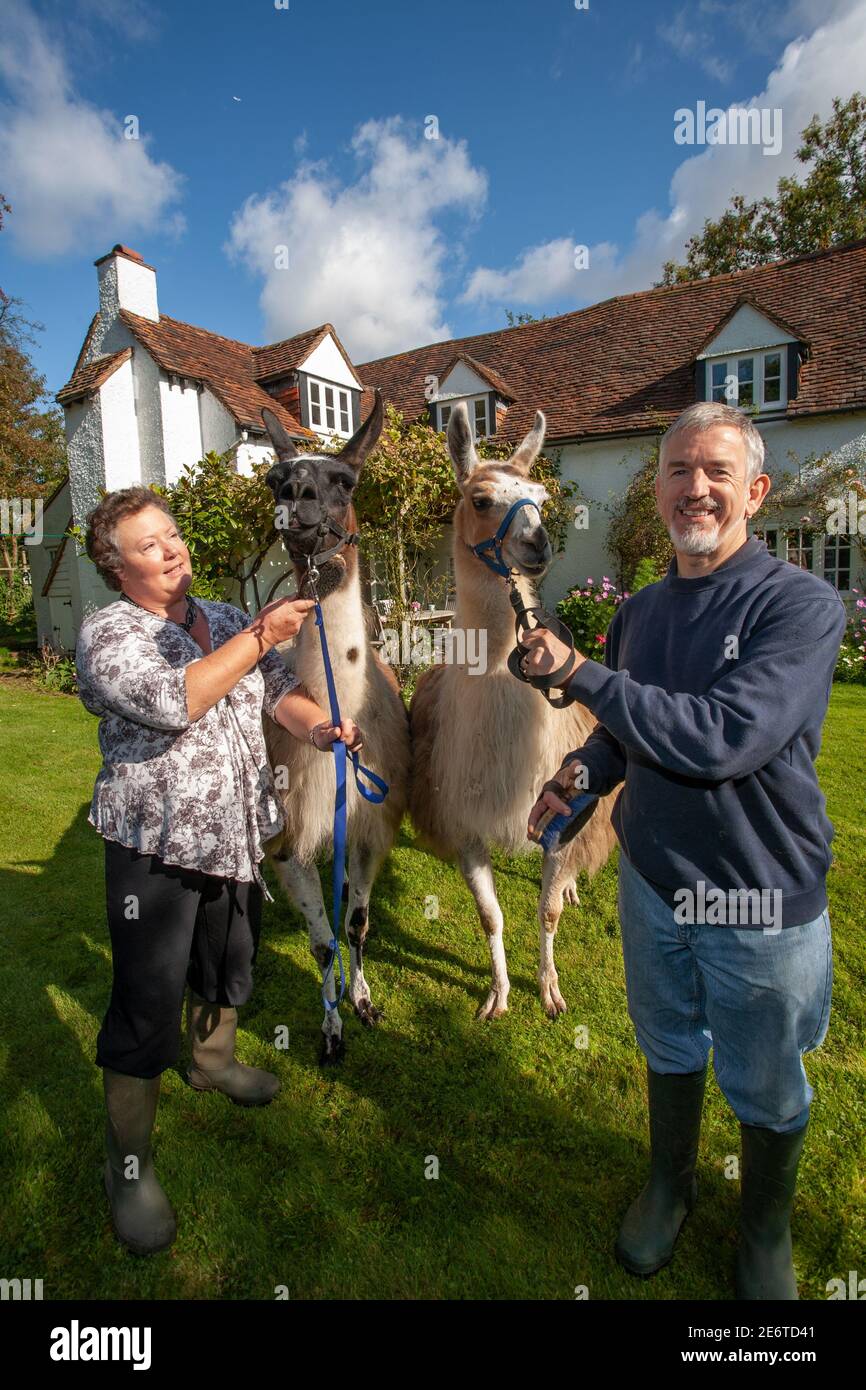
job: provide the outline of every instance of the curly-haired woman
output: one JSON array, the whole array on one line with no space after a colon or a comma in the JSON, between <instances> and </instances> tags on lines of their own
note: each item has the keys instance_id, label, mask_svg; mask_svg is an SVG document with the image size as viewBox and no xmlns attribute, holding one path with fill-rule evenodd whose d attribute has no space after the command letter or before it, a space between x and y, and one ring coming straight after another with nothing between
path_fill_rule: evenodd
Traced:
<instances>
[{"instance_id":1,"label":"curly-haired woman","mask_svg":"<svg viewBox=\"0 0 866 1390\"><path fill-rule=\"evenodd\" d=\"M107 913L113 960L113 989L97 1042L96 1063L103 1068L107 1121L105 1180L116 1235L137 1254L166 1248L176 1236L175 1214L154 1172L150 1142L163 1070L178 1063L184 991L189 985L188 1028L192 1057L187 1079L198 1090L220 1090L240 1105L266 1105L279 1089L276 1076L234 1059L237 1007L250 998L264 894L271 899L258 866L266 843L283 827L283 815L263 743L262 709L294 735L326 751L337 738L360 749L361 733L350 718L335 726L271 649L299 632L313 601L285 598L263 608L253 620L228 603L191 599L191 557L165 501L141 486L109 493L87 519L86 551L119 599L85 618L75 651L80 696L86 708L100 717L99 742L103 758L88 819L104 838Z\"/></svg>"}]
</instances>

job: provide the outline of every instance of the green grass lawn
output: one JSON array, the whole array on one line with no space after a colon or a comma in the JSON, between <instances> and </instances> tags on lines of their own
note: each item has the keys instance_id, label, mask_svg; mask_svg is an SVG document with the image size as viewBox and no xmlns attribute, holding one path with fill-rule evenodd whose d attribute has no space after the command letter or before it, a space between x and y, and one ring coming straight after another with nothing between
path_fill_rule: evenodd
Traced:
<instances>
[{"instance_id":1,"label":"green grass lawn","mask_svg":"<svg viewBox=\"0 0 866 1390\"><path fill-rule=\"evenodd\" d=\"M538 859L496 861L512 983L509 1014L491 1026L472 1018L488 981L487 949L460 873L415 849L408 825L375 887L366 974L385 1021L370 1033L344 1010L347 1055L340 1069L323 1073L316 1064L321 1014L318 979L303 925L267 874L277 902L266 905L254 1000L241 1010L240 1057L280 1073L282 1090L270 1108L243 1111L218 1094L198 1095L173 1071L165 1074L155 1137L157 1169L178 1213L179 1237L170 1251L143 1260L124 1251L113 1238L101 1182L104 1112L94 1048L112 977L104 904L102 841L86 820L98 759L95 721L75 698L20 692L0 683L0 898L3 1221L0 1237L0 1276L44 1279L44 1298L272 1299L281 1284L292 1298L570 1298L585 1284L592 1299L714 1299L731 1297L739 1185L724 1177L725 1157L738 1152L738 1126L711 1077L698 1167L701 1195L670 1266L650 1281L634 1280L618 1268L611 1253L620 1215L643 1181L647 1157L644 1067L627 1014L615 902L616 862L581 890L582 906L563 913L556 958L569 1012L555 1024L543 1017L536 990ZM835 943L834 1008L827 1042L805 1063L816 1094L795 1212L794 1241L802 1298L823 1299L828 1279L866 1273L864 1165L866 1074L864 1059L866 688L836 686L819 768L836 834L829 898ZM274 1029L288 1025L289 1049L274 1050ZM425 918L425 898L439 897L439 920ZM429 1155L439 1159L439 1180L424 1178ZM575 1047L575 1027L588 1028L588 1048Z\"/></svg>"}]
</instances>

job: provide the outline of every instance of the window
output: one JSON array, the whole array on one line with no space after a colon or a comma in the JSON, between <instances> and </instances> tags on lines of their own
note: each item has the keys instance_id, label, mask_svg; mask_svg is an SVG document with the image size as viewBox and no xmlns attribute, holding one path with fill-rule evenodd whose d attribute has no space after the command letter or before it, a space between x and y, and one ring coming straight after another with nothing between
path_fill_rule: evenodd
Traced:
<instances>
[{"instance_id":1,"label":"window","mask_svg":"<svg viewBox=\"0 0 866 1390\"><path fill-rule=\"evenodd\" d=\"M737 356L709 361L709 400L749 408L757 404L762 409L780 408L786 404L786 395L783 385L783 349L774 349L770 351Z\"/></svg>"},{"instance_id":2,"label":"window","mask_svg":"<svg viewBox=\"0 0 866 1390\"><path fill-rule=\"evenodd\" d=\"M851 552L850 539L845 535L824 534L807 528L799 527L770 526L755 529L753 534L764 540L770 554L821 576L841 593L849 593L851 585Z\"/></svg>"},{"instance_id":3,"label":"window","mask_svg":"<svg viewBox=\"0 0 866 1390\"><path fill-rule=\"evenodd\" d=\"M851 586L851 547L849 537L840 534L824 536L823 556L824 578L838 590L845 592L849 591Z\"/></svg>"},{"instance_id":4,"label":"window","mask_svg":"<svg viewBox=\"0 0 866 1390\"><path fill-rule=\"evenodd\" d=\"M488 404L486 395L477 397L463 398L466 403L474 438L486 437L489 433L487 408ZM446 404L438 405L439 417L439 430L446 430L453 408L457 404L456 400Z\"/></svg>"},{"instance_id":5,"label":"window","mask_svg":"<svg viewBox=\"0 0 866 1390\"><path fill-rule=\"evenodd\" d=\"M351 433L351 407L349 391L310 379L309 384L309 408L311 425L322 433L337 433L348 437Z\"/></svg>"}]
</instances>

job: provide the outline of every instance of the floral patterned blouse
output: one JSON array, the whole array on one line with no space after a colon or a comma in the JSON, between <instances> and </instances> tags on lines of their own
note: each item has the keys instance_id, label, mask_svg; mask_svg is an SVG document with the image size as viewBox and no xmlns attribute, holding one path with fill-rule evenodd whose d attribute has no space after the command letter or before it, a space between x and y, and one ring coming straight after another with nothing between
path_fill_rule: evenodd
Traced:
<instances>
[{"instance_id":1,"label":"floral patterned blouse","mask_svg":"<svg viewBox=\"0 0 866 1390\"><path fill-rule=\"evenodd\" d=\"M269 901L273 901L257 864L264 856L263 844L283 828L284 816L266 754L262 724L262 707L271 717L282 697L300 683L273 649L218 702L193 722L187 714L185 667L204 656L196 641L179 625L121 599L89 615L82 623L75 652L80 697L87 710L100 717L98 736L104 763L98 774L88 820L102 836L172 864L231 879L257 882ZM207 619L213 651L250 624L253 620L229 603L195 599Z\"/></svg>"}]
</instances>

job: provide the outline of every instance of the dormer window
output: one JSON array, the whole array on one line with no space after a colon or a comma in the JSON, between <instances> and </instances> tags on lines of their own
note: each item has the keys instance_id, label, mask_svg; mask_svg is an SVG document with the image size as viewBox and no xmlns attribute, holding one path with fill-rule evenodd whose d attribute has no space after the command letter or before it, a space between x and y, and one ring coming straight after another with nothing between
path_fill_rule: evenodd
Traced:
<instances>
[{"instance_id":1,"label":"dormer window","mask_svg":"<svg viewBox=\"0 0 866 1390\"><path fill-rule=\"evenodd\" d=\"M776 348L769 350L707 360L705 364L708 375L707 399L720 403L735 405L741 408L777 409L786 406L784 358L787 348Z\"/></svg>"},{"instance_id":2,"label":"dormer window","mask_svg":"<svg viewBox=\"0 0 866 1390\"><path fill-rule=\"evenodd\" d=\"M338 434L348 438L351 433L351 407L349 391L311 378L308 380L310 424L321 433Z\"/></svg>"},{"instance_id":3,"label":"dormer window","mask_svg":"<svg viewBox=\"0 0 866 1390\"><path fill-rule=\"evenodd\" d=\"M488 412L488 395L484 395L471 398L464 398L469 418L470 426L476 439L487 436L492 432L489 425ZM459 401L455 399L446 403L439 403L438 407L439 419L439 430L446 430L452 410Z\"/></svg>"}]
</instances>

